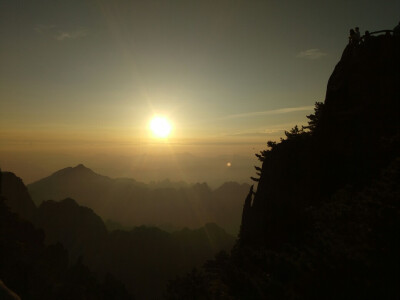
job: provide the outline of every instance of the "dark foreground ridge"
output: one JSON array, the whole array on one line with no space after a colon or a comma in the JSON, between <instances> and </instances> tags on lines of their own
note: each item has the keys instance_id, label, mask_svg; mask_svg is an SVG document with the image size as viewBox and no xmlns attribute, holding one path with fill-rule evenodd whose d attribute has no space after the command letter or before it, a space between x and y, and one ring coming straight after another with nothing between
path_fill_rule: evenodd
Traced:
<instances>
[{"instance_id":1,"label":"dark foreground ridge","mask_svg":"<svg viewBox=\"0 0 400 300\"><path fill-rule=\"evenodd\" d=\"M22 208L22 212L28 211L28 216L32 217L32 211L25 209L33 204L21 180L11 173L5 173L7 188L7 195L14 195L13 201L2 196L2 178L4 173L0 173L0 299L66 299L108 299L133 299L133 297L128 293L123 284L108 273L100 280L83 264L81 259L71 261L67 251L60 243L45 245L45 236L42 230L36 228L29 222L20 217L15 213L11 212L6 203L18 202L13 207L18 210Z\"/></svg>"},{"instance_id":2,"label":"dark foreground ridge","mask_svg":"<svg viewBox=\"0 0 400 300\"><path fill-rule=\"evenodd\" d=\"M204 265L202 270L193 272L182 278L178 278L169 285L168 299L185 299L196 294L197 299L399 299L399 288L400 185L400 53L400 41L391 35L374 37L356 47L348 44L328 83L325 103L316 103L315 113L309 116L309 125L302 128L296 127L286 133L286 138L277 143L268 141L268 149L256 155L262 163L262 168L256 167L259 173L257 190L254 194L251 188L244 205L240 237L231 255L221 254Z\"/></svg>"},{"instance_id":3,"label":"dark foreground ridge","mask_svg":"<svg viewBox=\"0 0 400 300\"><path fill-rule=\"evenodd\" d=\"M270 149L262 152L259 158L263 163L257 191L250 207L245 207L241 236L241 242L248 244L258 243L272 247L279 247L281 243L287 242L288 235L298 236L297 230L301 231L309 217L303 214L313 206L317 205L348 185L358 188L364 187L399 155L398 147L400 128L400 84L399 51L396 52L396 40L390 36L378 36L368 44L361 45L356 48L351 45L347 46L328 83L325 104L317 103L314 114L309 117L310 122L306 129L293 128L279 144L269 143Z\"/></svg>"}]
</instances>

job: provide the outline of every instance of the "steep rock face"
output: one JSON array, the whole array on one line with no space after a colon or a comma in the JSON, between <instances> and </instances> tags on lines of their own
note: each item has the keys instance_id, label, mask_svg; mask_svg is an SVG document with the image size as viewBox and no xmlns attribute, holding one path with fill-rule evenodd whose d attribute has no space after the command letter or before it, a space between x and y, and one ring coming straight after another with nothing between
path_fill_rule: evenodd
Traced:
<instances>
[{"instance_id":1,"label":"steep rock face","mask_svg":"<svg viewBox=\"0 0 400 300\"><path fill-rule=\"evenodd\" d=\"M241 243L246 244L259 243L274 248L294 239L299 239L304 228L309 226L307 211L338 190L348 185L362 186L378 175L380 170L389 164L399 153L400 115L400 58L399 43L393 37L378 36L357 47L347 46L328 83L325 104L317 104L315 114L310 117L310 131L293 130L287 134L287 139L277 144L273 145L271 149L264 152L260 179L254 199L250 199L243 213Z\"/></svg>"},{"instance_id":2,"label":"steep rock face","mask_svg":"<svg viewBox=\"0 0 400 300\"><path fill-rule=\"evenodd\" d=\"M0 175L2 178L1 180L0 195L3 195L5 199L5 203L10 209L12 211L16 213L23 218L27 220L32 220L36 210L36 207L29 194L27 189L21 179L12 173L10 172L2 172Z\"/></svg>"}]
</instances>

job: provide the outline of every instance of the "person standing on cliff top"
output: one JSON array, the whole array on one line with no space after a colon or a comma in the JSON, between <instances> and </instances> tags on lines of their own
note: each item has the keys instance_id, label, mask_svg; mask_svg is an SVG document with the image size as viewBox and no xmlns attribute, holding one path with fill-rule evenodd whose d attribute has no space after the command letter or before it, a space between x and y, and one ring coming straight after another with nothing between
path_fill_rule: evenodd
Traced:
<instances>
[{"instance_id":1,"label":"person standing on cliff top","mask_svg":"<svg viewBox=\"0 0 400 300\"><path fill-rule=\"evenodd\" d=\"M355 31L352 29L350 29L349 42L349 44L354 45L355 43Z\"/></svg>"},{"instance_id":2,"label":"person standing on cliff top","mask_svg":"<svg viewBox=\"0 0 400 300\"><path fill-rule=\"evenodd\" d=\"M358 44L360 42L361 36L360 34L359 27L355 27L355 33L356 43Z\"/></svg>"}]
</instances>

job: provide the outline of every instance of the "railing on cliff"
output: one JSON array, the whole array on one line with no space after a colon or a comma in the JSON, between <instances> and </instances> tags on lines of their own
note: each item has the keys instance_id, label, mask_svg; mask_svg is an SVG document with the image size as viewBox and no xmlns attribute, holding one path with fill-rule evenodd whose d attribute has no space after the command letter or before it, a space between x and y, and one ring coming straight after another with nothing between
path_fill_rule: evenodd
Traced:
<instances>
[{"instance_id":1,"label":"railing on cliff","mask_svg":"<svg viewBox=\"0 0 400 300\"><path fill-rule=\"evenodd\" d=\"M399 40L397 35L396 37L395 32L394 30L377 30L379 31L375 31L371 32L367 31L365 32L367 33L357 40L355 39L349 39L349 43L348 44L343 52L341 59L354 59L358 54L360 50L360 49L364 48L364 45L367 45L378 39L385 38L389 38L395 40Z\"/></svg>"},{"instance_id":2,"label":"railing on cliff","mask_svg":"<svg viewBox=\"0 0 400 300\"><path fill-rule=\"evenodd\" d=\"M366 38L370 37L374 35L379 35L377 34L385 33L385 35L393 35L394 31L392 30L378 30L380 31L367 32L369 33L364 35L359 39L364 40Z\"/></svg>"},{"instance_id":3,"label":"railing on cliff","mask_svg":"<svg viewBox=\"0 0 400 300\"><path fill-rule=\"evenodd\" d=\"M393 33L393 30L380 30L378 31L370 32L370 35L382 33L388 34Z\"/></svg>"}]
</instances>

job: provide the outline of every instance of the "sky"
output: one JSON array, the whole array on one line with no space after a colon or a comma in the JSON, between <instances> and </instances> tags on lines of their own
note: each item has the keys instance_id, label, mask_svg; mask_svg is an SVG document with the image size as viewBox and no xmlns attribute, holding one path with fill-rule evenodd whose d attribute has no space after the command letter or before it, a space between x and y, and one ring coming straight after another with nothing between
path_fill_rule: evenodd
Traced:
<instances>
[{"instance_id":1,"label":"sky","mask_svg":"<svg viewBox=\"0 0 400 300\"><path fill-rule=\"evenodd\" d=\"M82 163L98 172L114 177L132 177L144 181L170 179L174 180L223 182L229 180L246 181L254 175L255 153L265 148L267 140L277 140L294 125L306 124L306 115L312 113L315 101L324 101L327 82L347 43L349 29L359 26L362 33L366 30L392 29L399 21L400 1L229 1L178 1L76 0L62 1L0 0L0 168L14 172L28 184L61 168ZM154 115L166 116L173 125L168 139L156 139L149 130L149 122Z\"/></svg>"}]
</instances>

